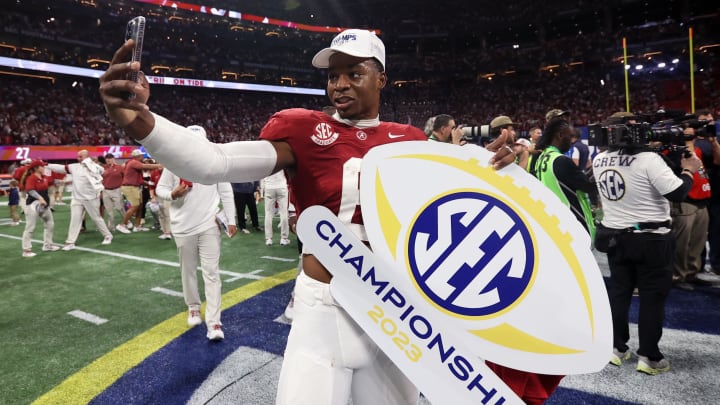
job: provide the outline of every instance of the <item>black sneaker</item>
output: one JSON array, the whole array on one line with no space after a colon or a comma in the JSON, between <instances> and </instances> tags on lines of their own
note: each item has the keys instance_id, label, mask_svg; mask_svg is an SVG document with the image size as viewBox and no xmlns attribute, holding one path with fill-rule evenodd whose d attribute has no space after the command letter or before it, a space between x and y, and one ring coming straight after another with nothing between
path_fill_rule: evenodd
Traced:
<instances>
[{"instance_id":1,"label":"black sneaker","mask_svg":"<svg viewBox=\"0 0 720 405\"><path fill-rule=\"evenodd\" d=\"M713 285L713 282L696 277L689 279L686 281L697 286L703 286L708 287Z\"/></svg>"},{"instance_id":2,"label":"black sneaker","mask_svg":"<svg viewBox=\"0 0 720 405\"><path fill-rule=\"evenodd\" d=\"M253 229L258 232L262 232L263 230L264 229L258 226L255 226Z\"/></svg>"}]
</instances>

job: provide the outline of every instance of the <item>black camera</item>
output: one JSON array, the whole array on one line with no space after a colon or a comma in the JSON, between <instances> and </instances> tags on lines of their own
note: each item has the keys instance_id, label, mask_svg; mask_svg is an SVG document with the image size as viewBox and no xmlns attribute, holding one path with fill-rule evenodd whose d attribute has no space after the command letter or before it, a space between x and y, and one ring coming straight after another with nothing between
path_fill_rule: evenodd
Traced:
<instances>
[{"instance_id":1,"label":"black camera","mask_svg":"<svg viewBox=\"0 0 720 405\"><path fill-rule=\"evenodd\" d=\"M588 143L590 146L605 147L621 147L636 146L634 147L646 146L652 142L659 142L666 145L684 146L686 141L694 137L685 135L683 127L678 125L665 125L663 122L655 124L643 123L631 123L607 125L596 124L588 125Z\"/></svg>"},{"instance_id":2,"label":"black camera","mask_svg":"<svg viewBox=\"0 0 720 405\"><path fill-rule=\"evenodd\" d=\"M462 126L463 135L461 139L468 143L479 144L479 140L482 138L490 138L490 129L489 125L469 125L467 126Z\"/></svg>"}]
</instances>

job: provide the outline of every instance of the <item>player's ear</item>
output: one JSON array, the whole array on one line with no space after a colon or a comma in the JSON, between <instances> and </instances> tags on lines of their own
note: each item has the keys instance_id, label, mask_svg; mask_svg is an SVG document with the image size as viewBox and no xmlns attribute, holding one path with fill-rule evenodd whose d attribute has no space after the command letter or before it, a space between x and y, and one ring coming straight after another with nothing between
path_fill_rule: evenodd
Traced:
<instances>
[{"instance_id":1,"label":"player's ear","mask_svg":"<svg viewBox=\"0 0 720 405\"><path fill-rule=\"evenodd\" d=\"M378 89L382 89L386 86L387 82L387 76L385 72L378 72L378 79L377 77L378 85Z\"/></svg>"}]
</instances>

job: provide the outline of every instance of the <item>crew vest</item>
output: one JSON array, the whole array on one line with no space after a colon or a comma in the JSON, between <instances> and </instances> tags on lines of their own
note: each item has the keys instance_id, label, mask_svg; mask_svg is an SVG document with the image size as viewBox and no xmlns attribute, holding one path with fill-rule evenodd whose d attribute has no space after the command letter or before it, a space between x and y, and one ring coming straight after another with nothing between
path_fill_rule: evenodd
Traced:
<instances>
[{"instance_id":1,"label":"crew vest","mask_svg":"<svg viewBox=\"0 0 720 405\"><path fill-rule=\"evenodd\" d=\"M543 151L541 155L537 158L536 177L557 196L558 196L563 203L571 209L578 219L582 216L584 219L584 225L593 239L595 232L594 221L589 198L586 192L578 190L573 191L577 201L578 206L574 206L566 194L569 190L564 191L553 170L554 161L563 155L556 146L548 146Z\"/></svg>"}]
</instances>

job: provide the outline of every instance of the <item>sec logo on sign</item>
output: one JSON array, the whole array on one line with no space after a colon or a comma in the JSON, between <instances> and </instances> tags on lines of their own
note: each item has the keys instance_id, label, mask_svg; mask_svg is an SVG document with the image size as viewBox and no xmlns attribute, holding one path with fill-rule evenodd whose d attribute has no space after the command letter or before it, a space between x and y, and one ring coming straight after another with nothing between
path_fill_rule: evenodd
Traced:
<instances>
[{"instance_id":1,"label":"sec logo on sign","mask_svg":"<svg viewBox=\"0 0 720 405\"><path fill-rule=\"evenodd\" d=\"M549 189L515 164L496 171L488 163L493 154L483 148L472 146L461 147L433 142L402 142L373 148L362 160L360 186L361 207L366 232L374 253L393 266L392 270L407 275L401 279L429 308L442 314L441 318L480 357L515 369L548 374L586 373L603 369L612 350L612 330L609 303L601 273L590 248L590 237L571 212Z\"/></svg>"},{"instance_id":2,"label":"sec logo on sign","mask_svg":"<svg viewBox=\"0 0 720 405\"><path fill-rule=\"evenodd\" d=\"M517 213L500 200L489 195L476 192L455 192L437 198L421 210L410 226L407 257L412 277L424 295L440 308L457 315L471 317L492 316L514 305L528 289L533 274L534 260L533 244L527 227Z\"/></svg>"}]
</instances>

